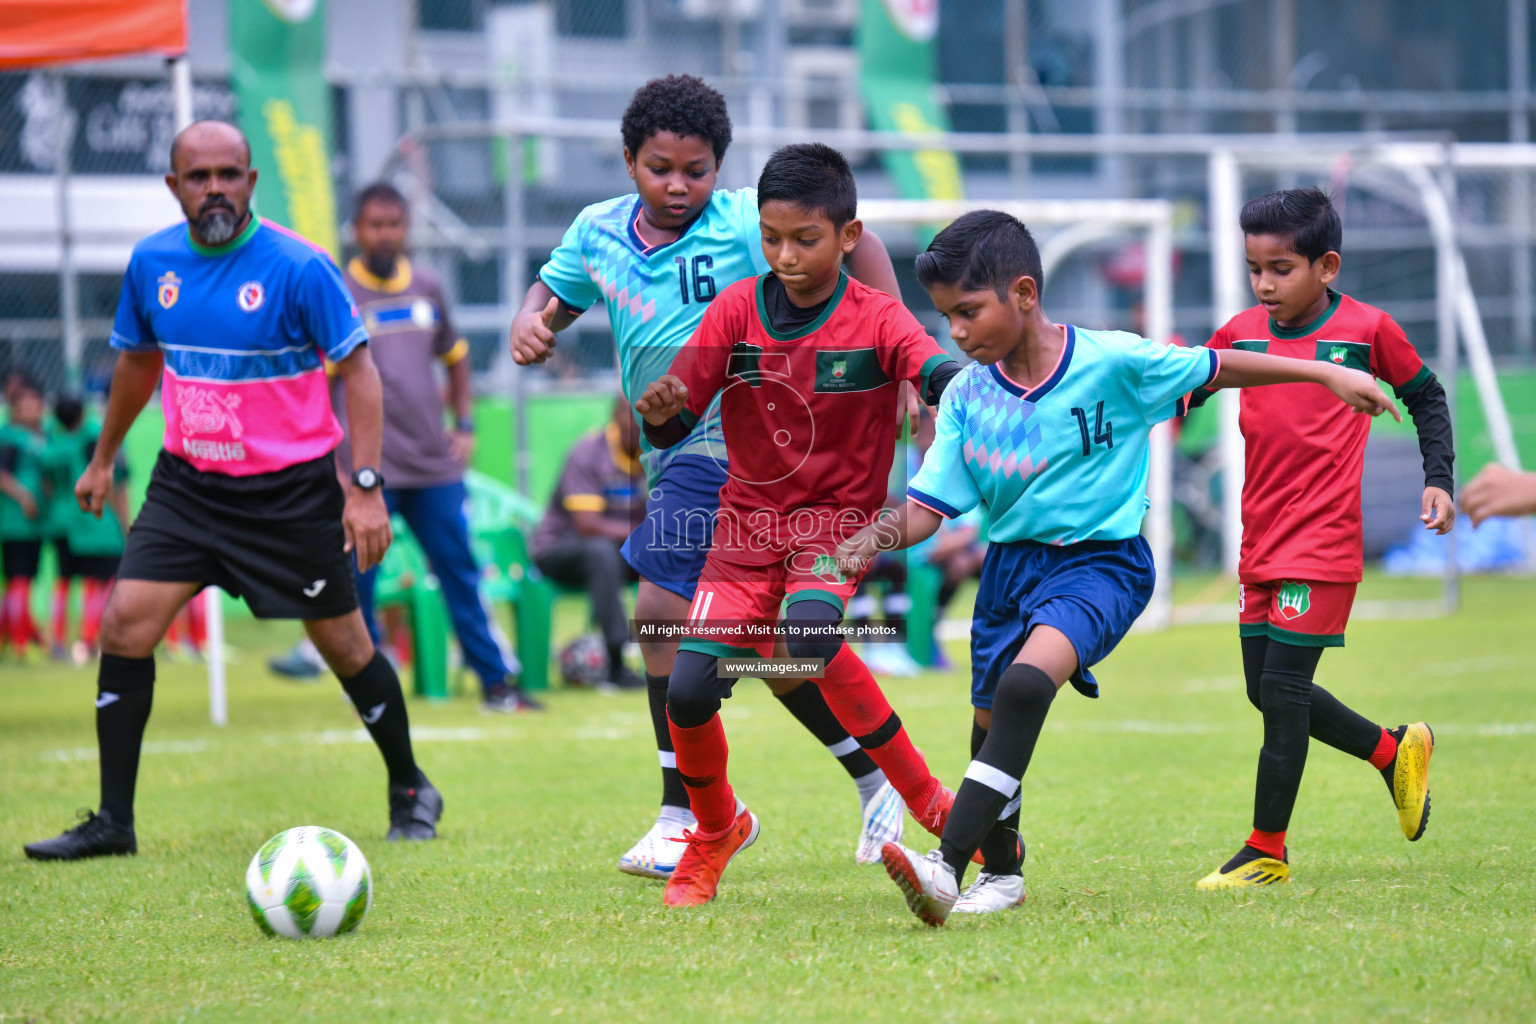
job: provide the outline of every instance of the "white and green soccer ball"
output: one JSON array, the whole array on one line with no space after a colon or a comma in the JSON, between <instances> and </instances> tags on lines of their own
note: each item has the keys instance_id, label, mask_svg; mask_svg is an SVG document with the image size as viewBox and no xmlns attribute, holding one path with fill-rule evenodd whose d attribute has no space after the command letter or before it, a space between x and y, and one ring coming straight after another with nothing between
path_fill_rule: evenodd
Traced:
<instances>
[{"instance_id":1,"label":"white and green soccer ball","mask_svg":"<svg viewBox=\"0 0 1536 1024\"><path fill-rule=\"evenodd\" d=\"M250 862L246 874L248 905L257 924L265 933L298 939L327 937L350 932L361 923L371 906L372 888L371 870L359 847L338 831L315 826L301 826L279 833L262 845Z\"/></svg>"}]
</instances>

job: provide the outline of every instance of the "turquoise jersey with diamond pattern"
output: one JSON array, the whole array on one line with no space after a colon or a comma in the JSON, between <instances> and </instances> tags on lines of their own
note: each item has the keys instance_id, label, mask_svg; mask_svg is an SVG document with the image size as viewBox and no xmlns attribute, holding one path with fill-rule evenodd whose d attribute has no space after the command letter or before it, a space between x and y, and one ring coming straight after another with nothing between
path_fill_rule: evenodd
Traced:
<instances>
[{"instance_id":1,"label":"turquoise jersey with diamond pattern","mask_svg":"<svg viewBox=\"0 0 1536 1024\"><path fill-rule=\"evenodd\" d=\"M1186 348L1159 344L1129 333L1089 331L1067 326L1065 345L1057 367L1041 385L1027 390L1008 378L999 365L970 364L952 380L941 398L934 442L908 488L908 498L948 518L955 518L984 501L991 513L987 539L998 542L1030 541L1062 545L1091 540L1124 540L1138 535L1147 506L1150 427L1179 413L1189 393L1212 382L1219 367L1217 353L1204 347Z\"/></svg>"},{"instance_id":2,"label":"turquoise jersey with diamond pattern","mask_svg":"<svg viewBox=\"0 0 1536 1024\"><path fill-rule=\"evenodd\" d=\"M641 211L639 195L629 195L588 206L576 218L538 276L571 312L581 312L603 302L616 344L623 391L632 404L648 385L669 371L672 361L693 334L710 303L731 284L769 270L761 248L756 189L716 190L707 206L673 243L649 246L636 227ZM682 454L707 456L725 465L727 456L719 415L707 415L683 443L658 451L642 436L641 461L653 486L666 462Z\"/></svg>"}]
</instances>

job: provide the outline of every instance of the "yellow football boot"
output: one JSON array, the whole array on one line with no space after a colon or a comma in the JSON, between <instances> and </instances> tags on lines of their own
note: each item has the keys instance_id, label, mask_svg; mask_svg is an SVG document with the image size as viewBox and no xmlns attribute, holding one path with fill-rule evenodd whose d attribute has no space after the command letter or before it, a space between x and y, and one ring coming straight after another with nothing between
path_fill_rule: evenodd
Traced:
<instances>
[{"instance_id":1,"label":"yellow football boot","mask_svg":"<svg viewBox=\"0 0 1536 1024\"><path fill-rule=\"evenodd\" d=\"M1434 733L1424 722L1403 726L1403 732L1398 738L1398 749L1392 765L1382 773L1387 779L1397 809L1401 830L1409 841L1416 841L1424 834L1430 815L1430 799L1428 781L1428 768L1434 745Z\"/></svg>"},{"instance_id":2,"label":"yellow football boot","mask_svg":"<svg viewBox=\"0 0 1536 1024\"><path fill-rule=\"evenodd\" d=\"M1196 882L1197 890L1211 890L1229 888L1243 888L1290 882L1289 868L1287 862L1264 856L1232 866L1232 861Z\"/></svg>"}]
</instances>

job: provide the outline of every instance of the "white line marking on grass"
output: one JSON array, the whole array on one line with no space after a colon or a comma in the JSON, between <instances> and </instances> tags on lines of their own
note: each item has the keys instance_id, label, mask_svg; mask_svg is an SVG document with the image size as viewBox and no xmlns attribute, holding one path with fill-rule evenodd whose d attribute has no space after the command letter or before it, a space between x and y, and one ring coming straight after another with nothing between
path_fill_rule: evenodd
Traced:
<instances>
[{"instance_id":1,"label":"white line marking on grass","mask_svg":"<svg viewBox=\"0 0 1536 1024\"><path fill-rule=\"evenodd\" d=\"M1081 722L1053 722L1050 726L1054 731L1108 733L1170 734L1175 735L1224 733L1238 731L1239 726L1216 723L1138 720L1104 721L1089 720Z\"/></svg>"}]
</instances>

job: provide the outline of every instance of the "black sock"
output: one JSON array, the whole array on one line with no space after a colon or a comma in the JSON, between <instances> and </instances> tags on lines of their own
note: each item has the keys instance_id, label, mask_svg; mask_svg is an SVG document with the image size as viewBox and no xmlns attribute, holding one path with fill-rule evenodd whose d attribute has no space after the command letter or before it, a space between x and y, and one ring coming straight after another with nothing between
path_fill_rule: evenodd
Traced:
<instances>
[{"instance_id":1,"label":"black sock","mask_svg":"<svg viewBox=\"0 0 1536 1024\"><path fill-rule=\"evenodd\" d=\"M850 776L855 779L861 778L877 770L875 763L837 719L831 710L818 686L806 681L790 692L776 695L781 704L824 745L834 754Z\"/></svg>"},{"instance_id":2,"label":"black sock","mask_svg":"<svg viewBox=\"0 0 1536 1024\"><path fill-rule=\"evenodd\" d=\"M384 759L391 785L417 786L421 776L413 756L406 705L400 683L394 668L381 652L376 649L373 658L356 676L340 679L342 687L351 700Z\"/></svg>"},{"instance_id":3,"label":"black sock","mask_svg":"<svg viewBox=\"0 0 1536 1024\"><path fill-rule=\"evenodd\" d=\"M1264 722L1264 741L1259 757L1256 783L1253 828L1267 832L1287 831L1305 765L1309 742L1313 677L1321 652L1321 648L1303 647L1272 640L1268 645L1260 685L1260 701Z\"/></svg>"},{"instance_id":4,"label":"black sock","mask_svg":"<svg viewBox=\"0 0 1536 1024\"><path fill-rule=\"evenodd\" d=\"M156 670L153 657L131 658L104 653L100 657L96 719L99 754L101 813L117 824L132 826L134 819L134 797L142 737L151 711Z\"/></svg>"},{"instance_id":5,"label":"black sock","mask_svg":"<svg viewBox=\"0 0 1536 1024\"><path fill-rule=\"evenodd\" d=\"M677 768L674 750L667 719L667 697L669 677L665 675L660 676L647 673L646 679L650 713L658 751L663 782L662 805L686 809L690 806L688 795L680 773Z\"/></svg>"},{"instance_id":6,"label":"black sock","mask_svg":"<svg viewBox=\"0 0 1536 1024\"><path fill-rule=\"evenodd\" d=\"M990 874L1005 875L1021 874L1022 864L1018 830L1020 818L1020 792L1016 791L1014 796L1005 806L1001 816L978 845L984 859L983 870ZM971 755L974 759L980 751L988 732L973 720L971 742Z\"/></svg>"},{"instance_id":7,"label":"black sock","mask_svg":"<svg viewBox=\"0 0 1536 1024\"><path fill-rule=\"evenodd\" d=\"M972 854L995 825L1016 791L1027 768L1057 687L1047 674L1035 666L1015 663L1003 672L995 693L990 728L959 789L942 837L940 850L960 881Z\"/></svg>"},{"instance_id":8,"label":"black sock","mask_svg":"<svg viewBox=\"0 0 1536 1024\"><path fill-rule=\"evenodd\" d=\"M1345 705L1325 689L1314 684L1311 699L1310 733L1312 737L1334 748L1363 760L1369 760L1381 739L1382 726L1367 719Z\"/></svg>"},{"instance_id":9,"label":"black sock","mask_svg":"<svg viewBox=\"0 0 1536 1024\"><path fill-rule=\"evenodd\" d=\"M1328 691L1314 683L1312 688L1309 727L1310 737L1362 760L1369 760L1380 741L1381 726L1365 718L1342 703ZM1270 644L1268 636L1241 637L1241 644L1245 677L1250 701L1261 711L1260 694L1261 680Z\"/></svg>"}]
</instances>

